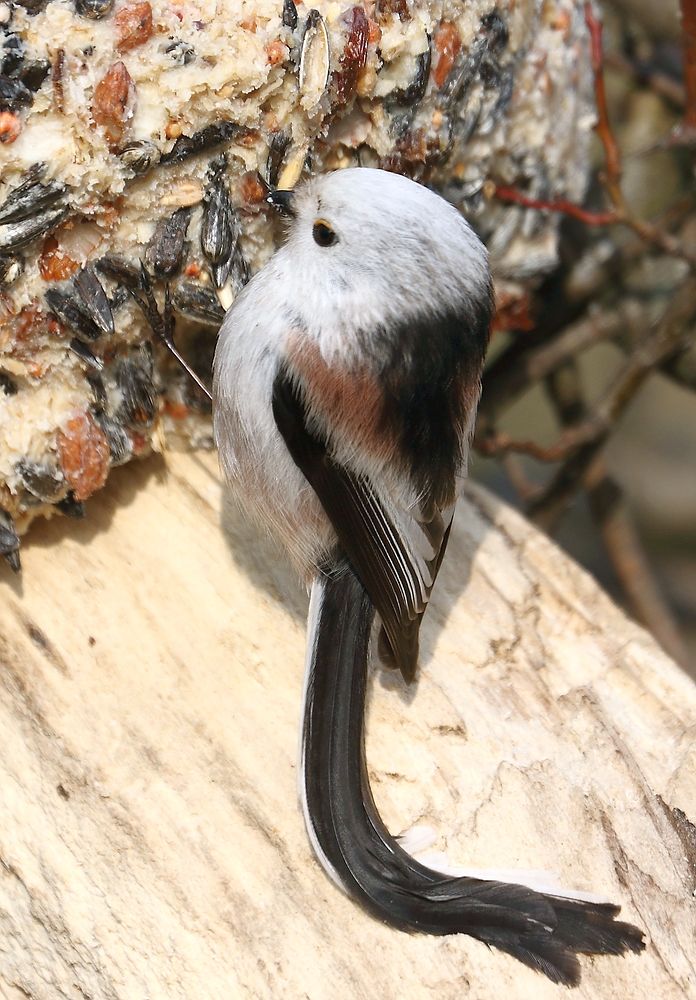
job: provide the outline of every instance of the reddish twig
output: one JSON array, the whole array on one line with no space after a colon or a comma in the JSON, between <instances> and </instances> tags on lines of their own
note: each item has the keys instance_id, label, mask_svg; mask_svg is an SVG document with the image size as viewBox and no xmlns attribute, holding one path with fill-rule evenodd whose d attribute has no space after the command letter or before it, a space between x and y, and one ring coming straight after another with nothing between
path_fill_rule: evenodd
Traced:
<instances>
[{"instance_id":1,"label":"reddish twig","mask_svg":"<svg viewBox=\"0 0 696 1000\"><path fill-rule=\"evenodd\" d=\"M596 131L604 151L605 166L602 181L612 206L607 212L593 212L564 199L548 200L536 199L505 185L495 185L493 191L499 199L533 209L551 211L567 215L593 226L620 224L628 227L644 240L669 255L681 257L696 269L696 256L673 237L652 223L637 218L626 207L621 186L622 167L620 150L610 122L604 79L604 60L602 40L602 22L595 16L592 1L584 4L585 21L589 32L597 117ZM683 20L685 31L686 61L692 60L693 66L685 70L687 102L685 126L689 131L696 131L696 0L682 0ZM693 70L693 96L689 90L689 74ZM695 121L690 125L692 113Z\"/></svg>"},{"instance_id":2,"label":"reddish twig","mask_svg":"<svg viewBox=\"0 0 696 1000\"><path fill-rule=\"evenodd\" d=\"M604 178L606 190L614 207L620 211L623 207L623 195L621 189L621 157L618 145L610 124L604 79L604 64L602 38L603 23L595 16L592 3L588 1L584 6L585 21L590 35L591 56L594 79L595 100L598 119L596 126L596 131L604 149L606 173Z\"/></svg>"},{"instance_id":3,"label":"reddish twig","mask_svg":"<svg viewBox=\"0 0 696 1000\"><path fill-rule=\"evenodd\" d=\"M696 133L696 0L681 0L681 11L683 34L684 58L684 80L686 96L686 105L684 119L684 128L687 133Z\"/></svg>"},{"instance_id":4,"label":"reddish twig","mask_svg":"<svg viewBox=\"0 0 696 1000\"><path fill-rule=\"evenodd\" d=\"M587 210L576 204L564 199L560 199L551 201L533 198L522 193L511 187L503 185L496 185L494 190L495 194L500 200L517 204L529 208L550 211L570 216L589 225L598 226L616 223L620 218L616 211L598 212Z\"/></svg>"}]
</instances>

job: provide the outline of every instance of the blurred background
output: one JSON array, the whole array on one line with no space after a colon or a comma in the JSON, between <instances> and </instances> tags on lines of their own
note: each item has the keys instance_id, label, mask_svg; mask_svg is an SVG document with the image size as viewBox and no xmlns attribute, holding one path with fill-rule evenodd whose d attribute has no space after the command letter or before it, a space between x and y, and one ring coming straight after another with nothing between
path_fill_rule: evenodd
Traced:
<instances>
[{"instance_id":1,"label":"blurred background","mask_svg":"<svg viewBox=\"0 0 696 1000\"><path fill-rule=\"evenodd\" d=\"M521 509L559 541L633 617L645 624L672 655L696 677L696 294L692 277L696 255L693 154L696 138L696 4L691 1L615 0L602 4L604 27L595 85L604 81L606 97L596 90L600 122L593 148L594 176L580 214L562 205L562 263L494 333L484 387L472 475ZM629 221L606 224L607 213ZM508 200L515 200L515 192L500 192ZM590 27L594 8L586 6Z\"/></svg>"}]
</instances>

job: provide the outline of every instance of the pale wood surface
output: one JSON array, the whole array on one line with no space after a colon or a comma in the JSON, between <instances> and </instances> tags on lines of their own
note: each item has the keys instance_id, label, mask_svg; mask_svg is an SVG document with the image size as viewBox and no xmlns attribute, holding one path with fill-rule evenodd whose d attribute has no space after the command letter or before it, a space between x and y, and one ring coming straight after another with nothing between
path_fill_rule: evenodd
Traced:
<instances>
[{"instance_id":1,"label":"pale wood surface","mask_svg":"<svg viewBox=\"0 0 696 1000\"><path fill-rule=\"evenodd\" d=\"M38 525L23 550L23 580L0 579L0 996L18 1000L277 997L337 1000L367 998L552 998L562 991L512 960L466 938L435 939L400 934L367 918L328 882L312 858L295 799L295 764L307 598L272 551L233 513L220 517L221 493L214 455L173 455L117 471L105 492L90 501L88 521ZM696 687L559 550L482 490L463 503L424 629L424 663L419 687L407 696L394 676L376 675L371 700L368 753L377 801L393 831L429 823L450 858L470 865L554 869L566 885L602 891L648 932L649 950L640 957L586 961L578 998L679 998L696 996L696 832L685 817L696 818Z\"/></svg>"}]
</instances>

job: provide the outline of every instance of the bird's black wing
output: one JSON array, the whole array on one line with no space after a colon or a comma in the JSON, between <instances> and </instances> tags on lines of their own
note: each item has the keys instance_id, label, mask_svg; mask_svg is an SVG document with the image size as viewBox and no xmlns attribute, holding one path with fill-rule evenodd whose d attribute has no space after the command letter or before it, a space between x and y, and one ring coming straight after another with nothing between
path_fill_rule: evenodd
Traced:
<instances>
[{"instance_id":1,"label":"bird's black wing","mask_svg":"<svg viewBox=\"0 0 696 1000\"><path fill-rule=\"evenodd\" d=\"M432 503L428 512L403 510L378 496L368 478L358 476L332 458L328 443L310 428L301 392L286 369L281 367L274 381L272 403L275 421L293 459L316 493L338 537L340 544L380 615L386 639L380 642L380 654L399 668L407 681L413 680L417 664L419 627L448 539L452 510L441 511Z\"/></svg>"}]
</instances>

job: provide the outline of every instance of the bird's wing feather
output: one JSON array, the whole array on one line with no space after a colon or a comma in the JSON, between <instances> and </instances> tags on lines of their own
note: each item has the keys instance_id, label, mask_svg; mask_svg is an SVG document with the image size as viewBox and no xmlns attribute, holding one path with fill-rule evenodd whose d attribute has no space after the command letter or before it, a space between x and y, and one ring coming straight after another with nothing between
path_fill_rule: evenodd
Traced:
<instances>
[{"instance_id":1,"label":"bird's wing feather","mask_svg":"<svg viewBox=\"0 0 696 1000\"><path fill-rule=\"evenodd\" d=\"M328 444L308 424L306 408L299 389L286 369L281 367L274 381L272 404L275 421L293 459L315 491L338 537L340 544L362 582L379 613L388 644L382 642L380 651L400 669L407 680L413 679L417 663L419 626L447 543L453 508L443 511L433 508L425 515L419 510L410 511L378 495L368 478L358 475L332 458Z\"/></svg>"}]
</instances>

